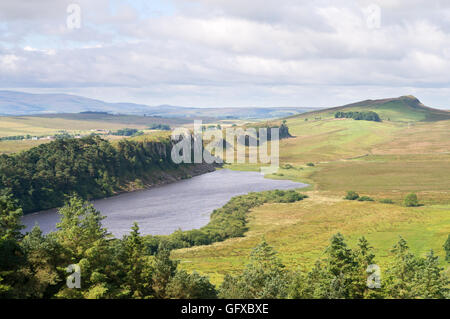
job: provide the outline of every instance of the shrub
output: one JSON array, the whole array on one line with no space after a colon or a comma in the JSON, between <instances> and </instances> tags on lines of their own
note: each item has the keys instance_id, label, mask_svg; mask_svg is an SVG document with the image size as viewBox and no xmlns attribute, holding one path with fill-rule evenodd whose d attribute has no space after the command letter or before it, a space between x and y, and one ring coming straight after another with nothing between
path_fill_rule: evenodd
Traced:
<instances>
[{"instance_id":1,"label":"shrub","mask_svg":"<svg viewBox=\"0 0 450 319\"><path fill-rule=\"evenodd\" d=\"M389 199L382 199L381 198L380 203L389 204L394 204L393 200Z\"/></svg>"},{"instance_id":2,"label":"shrub","mask_svg":"<svg viewBox=\"0 0 450 319\"><path fill-rule=\"evenodd\" d=\"M448 238L445 244L444 245L444 249L446 253L446 258L445 256L446 261L450 262L450 233L448 237Z\"/></svg>"},{"instance_id":3,"label":"shrub","mask_svg":"<svg viewBox=\"0 0 450 319\"><path fill-rule=\"evenodd\" d=\"M308 166L313 167L316 165L314 163L310 162L306 164Z\"/></svg>"},{"instance_id":4,"label":"shrub","mask_svg":"<svg viewBox=\"0 0 450 319\"><path fill-rule=\"evenodd\" d=\"M364 201L368 201L372 202L375 200L370 197L366 196L361 196L363 197L359 197L358 200L359 201L363 202Z\"/></svg>"},{"instance_id":5,"label":"shrub","mask_svg":"<svg viewBox=\"0 0 450 319\"><path fill-rule=\"evenodd\" d=\"M170 126L165 124L153 124L149 126L149 129L152 130L162 130L167 131L171 130Z\"/></svg>"},{"instance_id":6,"label":"shrub","mask_svg":"<svg viewBox=\"0 0 450 319\"><path fill-rule=\"evenodd\" d=\"M357 200L359 198L359 194L353 191L348 191L346 197L345 195L344 199L349 200Z\"/></svg>"},{"instance_id":7,"label":"shrub","mask_svg":"<svg viewBox=\"0 0 450 319\"><path fill-rule=\"evenodd\" d=\"M416 207L420 206L419 204L417 195L414 193L410 193L405 197L404 204L407 207Z\"/></svg>"}]
</instances>

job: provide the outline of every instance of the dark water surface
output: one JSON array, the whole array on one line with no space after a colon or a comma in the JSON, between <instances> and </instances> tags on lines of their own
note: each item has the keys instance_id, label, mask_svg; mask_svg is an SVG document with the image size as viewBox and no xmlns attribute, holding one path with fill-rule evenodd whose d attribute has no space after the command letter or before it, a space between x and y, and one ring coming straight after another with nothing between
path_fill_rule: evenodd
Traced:
<instances>
[{"instance_id":1,"label":"dark water surface","mask_svg":"<svg viewBox=\"0 0 450 319\"><path fill-rule=\"evenodd\" d=\"M93 201L94 207L103 213L107 218L103 220L103 224L115 237L121 237L129 232L134 221L138 222L141 234L165 235L173 232L178 229L187 230L200 228L208 223L213 210L221 207L225 204L234 196L256 191L279 189L283 190L301 188L309 185L285 180L277 180L267 179L257 172L244 172L222 169L178 182L149 189L124 194L104 199ZM55 230L55 225L60 219L55 209L23 216L23 222L28 232L37 223L45 233Z\"/></svg>"}]
</instances>

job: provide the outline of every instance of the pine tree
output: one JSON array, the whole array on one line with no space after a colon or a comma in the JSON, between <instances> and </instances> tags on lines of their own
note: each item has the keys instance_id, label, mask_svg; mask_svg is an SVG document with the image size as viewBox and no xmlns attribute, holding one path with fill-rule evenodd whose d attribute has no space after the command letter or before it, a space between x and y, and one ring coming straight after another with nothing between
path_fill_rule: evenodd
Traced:
<instances>
[{"instance_id":1,"label":"pine tree","mask_svg":"<svg viewBox=\"0 0 450 319\"><path fill-rule=\"evenodd\" d=\"M22 210L16 206L16 202L12 200L11 196L3 195L0 198L0 297L23 297L22 285L25 279L22 271L26 261L26 257L24 252L19 243L19 240L23 237L20 230L24 228L21 223Z\"/></svg>"},{"instance_id":2,"label":"pine tree","mask_svg":"<svg viewBox=\"0 0 450 319\"><path fill-rule=\"evenodd\" d=\"M389 268L387 269L385 279L383 283L387 298L403 299L424 298L445 298L448 294L448 288L449 280L443 272L443 268L439 268L438 259L432 251L428 254L426 258L417 257L411 253L405 240L401 238L392 251L394 254L394 259Z\"/></svg>"},{"instance_id":3,"label":"pine tree","mask_svg":"<svg viewBox=\"0 0 450 319\"><path fill-rule=\"evenodd\" d=\"M274 249L263 239L259 245L254 248L251 254L249 263L242 274L235 277L227 275L220 289L219 295L223 298L241 298L264 299L283 298L287 297L289 284L287 273L284 266L276 255Z\"/></svg>"},{"instance_id":4,"label":"pine tree","mask_svg":"<svg viewBox=\"0 0 450 319\"><path fill-rule=\"evenodd\" d=\"M177 271L175 275L171 280L167 287L167 295L169 298L180 299L213 299L217 298L217 294L214 286L209 281L207 277L202 276L195 272L189 275L186 271L182 270L181 271Z\"/></svg>"},{"instance_id":5,"label":"pine tree","mask_svg":"<svg viewBox=\"0 0 450 319\"><path fill-rule=\"evenodd\" d=\"M444 249L446 254L446 261L450 262L450 233L447 239L447 240L444 245Z\"/></svg>"},{"instance_id":6,"label":"pine tree","mask_svg":"<svg viewBox=\"0 0 450 319\"><path fill-rule=\"evenodd\" d=\"M152 286L153 282L152 278L153 270L150 258L145 251L145 246L142 238L139 232L139 227L137 223L134 223L130 235L124 237L123 242L124 242L125 260L123 265L125 273L124 283L121 288L129 292L129 297L136 298L148 298L152 296L153 292Z\"/></svg>"},{"instance_id":7,"label":"pine tree","mask_svg":"<svg viewBox=\"0 0 450 319\"><path fill-rule=\"evenodd\" d=\"M44 236L39 226L34 226L30 232L22 240L21 245L27 257L26 275L27 279L26 287L23 289L28 298L48 298L52 297L55 291L60 289L65 282L58 271L58 266L63 265L63 248L58 243L52 235L48 236Z\"/></svg>"},{"instance_id":8,"label":"pine tree","mask_svg":"<svg viewBox=\"0 0 450 319\"><path fill-rule=\"evenodd\" d=\"M21 223L21 218L23 214L22 209L18 207L16 201L13 200L11 195L0 195L0 239L6 240L10 239L14 240L18 240L23 237L21 231L24 227Z\"/></svg>"},{"instance_id":9,"label":"pine tree","mask_svg":"<svg viewBox=\"0 0 450 319\"><path fill-rule=\"evenodd\" d=\"M153 282L153 288L156 298L161 298L159 299L167 298L166 290L168 285L171 280L175 275L178 264L178 261L170 260L170 251L161 245L155 257L153 267L154 270L152 278Z\"/></svg>"}]
</instances>

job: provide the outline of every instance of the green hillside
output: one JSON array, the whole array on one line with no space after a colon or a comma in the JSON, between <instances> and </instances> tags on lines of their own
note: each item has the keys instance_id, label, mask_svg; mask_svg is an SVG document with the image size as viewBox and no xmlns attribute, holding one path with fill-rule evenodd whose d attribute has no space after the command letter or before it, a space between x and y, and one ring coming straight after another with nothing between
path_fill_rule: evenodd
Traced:
<instances>
[{"instance_id":1,"label":"green hillside","mask_svg":"<svg viewBox=\"0 0 450 319\"><path fill-rule=\"evenodd\" d=\"M376 100L367 100L342 106L319 111L305 113L297 117L314 119L320 117L321 119L333 117L337 111L345 112L356 112L373 111L379 114L382 120L388 121L411 122L425 121L432 122L450 119L450 112L448 111L431 108L424 105L414 96L400 96L402 97Z\"/></svg>"},{"instance_id":2,"label":"green hillside","mask_svg":"<svg viewBox=\"0 0 450 319\"><path fill-rule=\"evenodd\" d=\"M180 267L190 272L195 271L210 277L213 283L220 284L226 274L240 274L249 261L248 256L263 236L276 250L283 263L290 269L309 270L323 253L332 235L340 231L354 246L360 236L365 236L376 250L377 262L384 272L392 260L390 250L401 236L406 239L414 253L424 257L431 248L439 258L440 265L450 274L450 264L445 261L443 246L450 232L450 182L447 177L450 169L450 112L428 108L413 97L400 98L361 102L335 108L285 118L292 138L280 140L280 169L268 178L294 180L310 184L310 188L299 190L310 197L296 203L266 204L252 209L248 215L248 230L244 236L205 246L176 250L171 255L181 261ZM356 111L362 112L373 111L380 115L382 122L335 118L337 111L345 112ZM351 189L375 201L365 202L344 200L345 193ZM404 198L411 192L417 193L422 207L405 207ZM239 170L258 170L258 164L228 164L227 168Z\"/></svg>"}]
</instances>

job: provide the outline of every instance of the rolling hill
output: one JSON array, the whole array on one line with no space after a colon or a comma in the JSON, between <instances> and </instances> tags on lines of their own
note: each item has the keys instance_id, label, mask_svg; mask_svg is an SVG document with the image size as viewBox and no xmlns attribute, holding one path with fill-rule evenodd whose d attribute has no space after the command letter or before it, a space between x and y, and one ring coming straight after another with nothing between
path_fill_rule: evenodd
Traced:
<instances>
[{"instance_id":1,"label":"rolling hill","mask_svg":"<svg viewBox=\"0 0 450 319\"><path fill-rule=\"evenodd\" d=\"M340 111L345 112L354 111L373 111L379 114L382 120L401 122L420 122L418 121L431 122L450 119L450 112L445 110L436 109L423 105L416 97L408 95L395 98L391 98L375 100L367 100L342 106L330 108L322 110L304 113L299 116L302 118L317 118L315 117L328 118L333 117L336 112Z\"/></svg>"},{"instance_id":2,"label":"rolling hill","mask_svg":"<svg viewBox=\"0 0 450 319\"><path fill-rule=\"evenodd\" d=\"M287 107L220 107L205 108L187 107L167 105L152 106L130 103L111 103L75 95L65 94L35 94L13 91L0 91L0 115L9 116L18 116L63 113L100 112L106 112L116 114L141 115L177 118L181 117L186 118L205 118L228 119L264 119L284 117L314 110L311 108Z\"/></svg>"},{"instance_id":3,"label":"rolling hill","mask_svg":"<svg viewBox=\"0 0 450 319\"><path fill-rule=\"evenodd\" d=\"M432 249L439 257L439 263L450 275L450 264L445 261L445 253L442 247L450 232L450 180L447 175L450 170L450 112L429 108L423 105L414 97L406 96L397 98L378 100L369 100L334 108L312 112L286 118L286 123L293 137L279 142L280 169L268 178L287 179L310 184L310 188L299 190L310 197L297 203L268 204L252 209L248 216L248 231L241 237L210 245L176 250L172 254L173 258L180 260L180 267L189 272L196 271L211 278L212 283L220 285L225 275L242 273L249 262L249 256L262 237L275 248L279 257L288 269L304 271L312 268L318 258L323 258L330 237L339 232L355 246L360 237L364 236L374 248L377 258L376 263L384 271L392 261L391 249L402 236L416 255L425 256ZM334 114L339 111L375 111L385 120L381 122L334 118ZM259 171L261 164L235 163L224 166L231 169ZM417 193L422 207L405 207L404 198L411 192ZM345 200L344 196L351 189L370 200L366 202Z\"/></svg>"}]
</instances>

